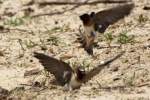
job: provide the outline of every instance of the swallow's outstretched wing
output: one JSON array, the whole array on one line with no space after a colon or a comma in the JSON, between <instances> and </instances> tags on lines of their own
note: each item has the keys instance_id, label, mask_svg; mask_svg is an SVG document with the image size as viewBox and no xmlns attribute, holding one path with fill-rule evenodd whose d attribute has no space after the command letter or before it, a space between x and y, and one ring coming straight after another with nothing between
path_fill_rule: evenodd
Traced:
<instances>
[{"instance_id":1,"label":"swallow's outstretched wing","mask_svg":"<svg viewBox=\"0 0 150 100\"><path fill-rule=\"evenodd\" d=\"M34 52L34 57L38 59L41 64L43 65L44 69L45 69L52 74L53 74L60 85L64 85L70 81L73 71L71 67L69 66L70 65L60 60L58 60L52 57L46 55L42 53L40 53Z\"/></svg>"},{"instance_id":2,"label":"swallow's outstretched wing","mask_svg":"<svg viewBox=\"0 0 150 100\"><path fill-rule=\"evenodd\" d=\"M109 9L101 11L96 13L92 12L93 13L89 14L86 13L80 16L79 16L81 20L83 23L85 30L83 37L84 41L84 43L82 40L83 47L88 53L92 55L93 53L93 45L96 34L96 30L97 31L101 33L105 32L105 31L109 25L113 24L114 23L128 15L129 15L134 6L134 4L132 3L130 4L125 4L121 6L119 6Z\"/></svg>"},{"instance_id":3,"label":"swallow's outstretched wing","mask_svg":"<svg viewBox=\"0 0 150 100\"><path fill-rule=\"evenodd\" d=\"M95 30L100 31L98 32L102 33L106 30L108 26L114 23L128 15L129 15L134 6L134 4L132 3L130 4L125 4L121 6L121 5L110 9L104 10L99 12L94 15L93 19L95 23Z\"/></svg>"},{"instance_id":4,"label":"swallow's outstretched wing","mask_svg":"<svg viewBox=\"0 0 150 100\"><path fill-rule=\"evenodd\" d=\"M96 75L107 65L111 63L120 57L126 52L123 51L117 55L116 56L109 59L105 61L101 64L96 67L90 71L86 73L86 75L84 79L84 82L86 82Z\"/></svg>"}]
</instances>

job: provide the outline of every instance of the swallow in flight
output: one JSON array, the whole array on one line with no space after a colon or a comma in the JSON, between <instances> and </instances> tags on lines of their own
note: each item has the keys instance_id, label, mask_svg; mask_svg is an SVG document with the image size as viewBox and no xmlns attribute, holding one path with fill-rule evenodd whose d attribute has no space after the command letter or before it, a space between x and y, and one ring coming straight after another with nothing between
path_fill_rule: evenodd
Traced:
<instances>
[{"instance_id":1,"label":"swallow in flight","mask_svg":"<svg viewBox=\"0 0 150 100\"><path fill-rule=\"evenodd\" d=\"M98 13L92 12L89 14L86 13L80 16L79 16L81 21L82 21L84 28L84 33L82 33L82 40L80 42L82 43L82 47L86 50L88 54L93 55L93 44L97 34L96 34L97 32L102 33L106 32L105 31L108 27L108 26L113 24L119 20L130 14L131 10L133 9L134 5L133 3L129 3L131 4L126 4L117 6L112 8L97 12Z\"/></svg>"}]
</instances>

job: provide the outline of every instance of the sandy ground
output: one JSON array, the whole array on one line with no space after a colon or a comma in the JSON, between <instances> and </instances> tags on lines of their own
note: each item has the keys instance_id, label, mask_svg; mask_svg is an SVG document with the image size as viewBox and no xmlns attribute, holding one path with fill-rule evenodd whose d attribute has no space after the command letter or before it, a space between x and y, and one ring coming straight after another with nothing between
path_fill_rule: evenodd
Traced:
<instances>
[{"instance_id":1,"label":"sandy ground","mask_svg":"<svg viewBox=\"0 0 150 100\"><path fill-rule=\"evenodd\" d=\"M103 39L104 37L100 35L97 39L99 47L94 47L94 55L97 55L96 59L88 55L82 48L77 48L80 44L76 42L77 34L79 34L79 26L82 24L79 18L79 15L93 11L97 12L98 11L118 5L119 4L106 4L84 5L80 6L68 5L56 5L38 6L37 4L29 5L34 11L30 14L25 12L26 7L23 6L31 0L0 0L4 3L0 3L0 24L12 30L8 31L0 30L0 86L10 91L12 91L8 98L12 98L15 100L51 100L49 99L58 100L150 100L150 19L149 21L150 11L144 11L143 7L148 4L148 0L134 0L135 7L130 15L111 26L106 30L105 34L110 32L114 34L112 35L117 38L119 35L119 33L127 32L128 35L135 35L135 42L131 43L123 44L121 48L117 47L107 48L99 48L102 47L108 47L107 41ZM79 89L69 92L63 91L62 87L51 84L53 78L51 75L47 78L42 66L33 56L33 51L44 53L55 57L69 63L73 66L75 64L84 64L88 70L89 69L95 67L102 61L107 59L115 55L122 50L126 51L123 56L104 68L102 71L91 80L85 84ZM43 71L39 73L34 75L27 76L23 76L25 72L32 69L39 69ZM37 81L41 82L43 85L39 87L35 86L25 86L32 84ZM115 41L117 40L115 39L111 42L111 46L121 45ZM28 16L35 16L31 17ZM27 85L20 85L25 84Z\"/></svg>"}]
</instances>

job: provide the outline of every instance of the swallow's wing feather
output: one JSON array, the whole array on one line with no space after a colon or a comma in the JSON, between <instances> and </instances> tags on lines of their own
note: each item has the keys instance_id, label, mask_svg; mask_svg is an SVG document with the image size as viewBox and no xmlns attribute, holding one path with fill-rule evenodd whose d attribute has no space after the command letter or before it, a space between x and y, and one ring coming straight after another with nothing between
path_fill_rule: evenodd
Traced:
<instances>
[{"instance_id":1,"label":"swallow's wing feather","mask_svg":"<svg viewBox=\"0 0 150 100\"><path fill-rule=\"evenodd\" d=\"M84 82L86 82L96 75L107 65L111 63L120 57L125 53L123 50L122 52L118 54L114 57L111 58L107 60L103 63L99 65L90 71L86 73L86 75L84 79Z\"/></svg>"},{"instance_id":2,"label":"swallow's wing feather","mask_svg":"<svg viewBox=\"0 0 150 100\"><path fill-rule=\"evenodd\" d=\"M115 7L110 9L104 10L97 13L96 14L93 20L94 20L95 23L96 21L95 28L96 30L102 33L105 31L108 26L116 22L120 19L124 18L125 16L129 15L134 6L134 5L132 2L131 4L127 4L120 6Z\"/></svg>"},{"instance_id":3,"label":"swallow's wing feather","mask_svg":"<svg viewBox=\"0 0 150 100\"><path fill-rule=\"evenodd\" d=\"M52 57L46 55L42 53L40 53L34 52L34 57L38 59L40 63L44 66L44 70L45 69L56 77L56 80L62 85L63 85L69 81L71 77L73 71L71 67L69 66L70 65L60 60L58 60Z\"/></svg>"}]
</instances>

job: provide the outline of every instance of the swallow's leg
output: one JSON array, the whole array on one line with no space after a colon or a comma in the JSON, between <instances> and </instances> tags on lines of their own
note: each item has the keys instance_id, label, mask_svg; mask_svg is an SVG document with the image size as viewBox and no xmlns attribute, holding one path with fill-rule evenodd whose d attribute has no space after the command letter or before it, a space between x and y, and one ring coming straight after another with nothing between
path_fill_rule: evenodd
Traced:
<instances>
[{"instance_id":1,"label":"swallow's leg","mask_svg":"<svg viewBox=\"0 0 150 100\"><path fill-rule=\"evenodd\" d=\"M84 48L87 43L86 44L86 39L84 37L80 38L82 37L78 38L77 39L77 43L78 41L81 45L80 44L79 48Z\"/></svg>"},{"instance_id":2,"label":"swallow's leg","mask_svg":"<svg viewBox=\"0 0 150 100\"><path fill-rule=\"evenodd\" d=\"M65 88L62 90L67 91L69 90L69 88L68 84L65 84L64 87Z\"/></svg>"},{"instance_id":3,"label":"swallow's leg","mask_svg":"<svg viewBox=\"0 0 150 100\"><path fill-rule=\"evenodd\" d=\"M95 38L94 36L90 36L89 38L88 36L86 43L85 47L84 47L87 52L91 55L93 55L93 46Z\"/></svg>"}]
</instances>

